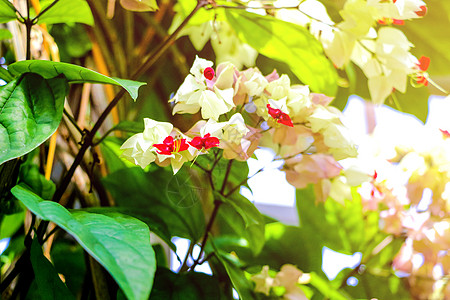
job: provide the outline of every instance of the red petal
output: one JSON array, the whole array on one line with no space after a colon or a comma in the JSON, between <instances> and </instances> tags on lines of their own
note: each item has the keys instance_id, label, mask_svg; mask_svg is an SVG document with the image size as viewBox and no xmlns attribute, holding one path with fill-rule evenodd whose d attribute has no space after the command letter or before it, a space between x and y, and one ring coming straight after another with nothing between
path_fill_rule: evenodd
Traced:
<instances>
[{"instance_id":1,"label":"red petal","mask_svg":"<svg viewBox=\"0 0 450 300\"><path fill-rule=\"evenodd\" d=\"M427 7L425 6L420 6L420 9L422 10L414 12L419 16L422 17L426 15L427 11Z\"/></svg>"},{"instance_id":2,"label":"red petal","mask_svg":"<svg viewBox=\"0 0 450 300\"><path fill-rule=\"evenodd\" d=\"M275 109L270 106L270 104L267 104L268 112L271 117L275 119L279 119L281 117L282 111L279 109Z\"/></svg>"},{"instance_id":3,"label":"red petal","mask_svg":"<svg viewBox=\"0 0 450 300\"><path fill-rule=\"evenodd\" d=\"M441 133L443 134L445 138L450 138L450 132L449 131L440 129Z\"/></svg>"},{"instance_id":4,"label":"red petal","mask_svg":"<svg viewBox=\"0 0 450 300\"><path fill-rule=\"evenodd\" d=\"M393 19L392 22L394 25L404 25L405 22L403 21L405 20Z\"/></svg>"},{"instance_id":5,"label":"red petal","mask_svg":"<svg viewBox=\"0 0 450 300\"><path fill-rule=\"evenodd\" d=\"M189 143L191 146L199 150L201 150L203 147L202 138L200 137L194 137Z\"/></svg>"},{"instance_id":6,"label":"red petal","mask_svg":"<svg viewBox=\"0 0 450 300\"><path fill-rule=\"evenodd\" d=\"M282 114L279 120L278 119L278 123L280 123L286 125L290 127L294 127L294 126L291 119L288 114L283 113Z\"/></svg>"},{"instance_id":7,"label":"red petal","mask_svg":"<svg viewBox=\"0 0 450 300\"><path fill-rule=\"evenodd\" d=\"M205 69L203 73L206 79L211 80L213 79L215 74L214 70L210 67L209 67L205 68Z\"/></svg>"},{"instance_id":8,"label":"red petal","mask_svg":"<svg viewBox=\"0 0 450 300\"><path fill-rule=\"evenodd\" d=\"M179 146L177 150L177 152L179 152L187 150L189 147L190 146L186 143L186 139L180 139L179 141L178 139L179 145Z\"/></svg>"},{"instance_id":9,"label":"red petal","mask_svg":"<svg viewBox=\"0 0 450 300\"><path fill-rule=\"evenodd\" d=\"M163 144L170 146L172 146L173 148L174 140L172 136L169 136L165 138L163 142Z\"/></svg>"},{"instance_id":10,"label":"red petal","mask_svg":"<svg viewBox=\"0 0 450 300\"><path fill-rule=\"evenodd\" d=\"M419 66L418 64L419 68L423 71L426 71L428 69L430 62L430 58L425 56L421 56L419 59Z\"/></svg>"},{"instance_id":11,"label":"red petal","mask_svg":"<svg viewBox=\"0 0 450 300\"><path fill-rule=\"evenodd\" d=\"M214 148L212 147L217 147L219 144L220 143L218 138L216 137L207 137L209 138L204 138L204 148L207 149Z\"/></svg>"},{"instance_id":12,"label":"red petal","mask_svg":"<svg viewBox=\"0 0 450 300\"><path fill-rule=\"evenodd\" d=\"M167 146L169 145L161 144L153 144L153 148L154 147L158 149L157 152L159 154L167 155L171 155L172 153L173 147Z\"/></svg>"}]
</instances>

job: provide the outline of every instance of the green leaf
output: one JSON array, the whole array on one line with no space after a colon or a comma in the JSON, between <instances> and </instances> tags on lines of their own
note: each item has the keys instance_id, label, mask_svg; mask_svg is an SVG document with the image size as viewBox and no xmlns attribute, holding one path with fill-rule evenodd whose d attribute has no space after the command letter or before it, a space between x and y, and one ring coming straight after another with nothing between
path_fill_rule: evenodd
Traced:
<instances>
[{"instance_id":1,"label":"green leaf","mask_svg":"<svg viewBox=\"0 0 450 300\"><path fill-rule=\"evenodd\" d=\"M228 275L233 286L239 295L241 300L251 300L255 299L253 292L253 286L251 282L247 279L244 272L240 269L239 264L240 264L236 257L228 253L219 250L215 245L214 241L211 239L211 245L213 248L216 257L225 269Z\"/></svg>"},{"instance_id":2,"label":"green leaf","mask_svg":"<svg viewBox=\"0 0 450 300\"><path fill-rule=\"evenodd\" d=\"M12 189L12 193L31 211L41 219L53 222L73 236L87 252L99 262L113 277L129 299L147 299L150 293L156 267L155 255L150 243L150 233L147 225L136 219L117 213L109 216L81 211L70 212L58 203L43 200L38 196L21 186L17 186Z\"/></svg>"},{"instance_id":3,"label":"green leaf","mask_svg":"<svg viewBox=\"0 0 450 300\"><path fill-rule=\"evenodd\" d=\"M407 113L412 115L416 117L425 124L428 114L428 99L430 95L429 89L426 87L415 88L409 85L405 94L404 94L397 91L393 93L391 97L386 100L385 104L401 112Z\"/></svg>"},{"instance_id":4,"label":"green leaf","mask_svg":"<svg viewBox=\"0 0 450 300\"><path fill-rule=\"evenodd\" d=\"M162 226L167 226L171 235L190 239L196 242L203 236L205 225L205 218L202 208L201 197L204 192L208 191L207 181L199 181L197 174L192 172L186 168L180 169L178 173L174 176L171 170L156 167L148 172L144 172L140 167L119 169L102 180L107 190L111 193L115 200L116 204L120 207L140 210L140 215L162 222Z\"/></svg>"},{"instance_id":5,"label":"green leaf","mask_svg":"<svg viewBox=\"0 0 450 300\"><path fill-rule=\"evenodd\" d=\"M57 76L63 74L69 83L82 83L86 82L117 85L123 87L135 101L138 96L138 90L141 86L146 84L146 83L116 78L111 78L91 70L75 65L66 63L38 60L27 60L13 63L14 64L9 65L8 69L12 74L17 76L27 72L37 73L45 78L52 78Z\"/></svg>"},{"instance_id":6,"label":"green leaf","mask_svg":"<svg viewBox=\"0 0 450 300\"><path fill-rule=\"evenodd\" d=\"M316 288L326 299L341 300L343 300L352 299L352 298L346 295L344 295L339 291L332 287L328 281L324 279L320 276L313 272L310 273L311 279L311 280L309 284Z\"/></svg>"},{"instance_id":7,"label":"green leaf","mask_svg":"<svg viewBox=\"0 0 450 300\"><path fill-rule=\"evenodd\" d=\"M55 132L61 121L64 101L67 90L67 83L65 79L61 77L46 79L37 74L27 73L0 88L0 146L0 164L28 153L41 144Z\"/></svg>"},{"instance_id":8,"label":"green leaf","mask_svg":"<svg viewBox=\"0 0 450 300\"><path fill-rule=\"evenodd\" d=\"M100 147L110 174L120 169L125 168L129 168L136 167L136 165L125 159L120 157L120 156L123 151L124 150L120 150L120 146L123 144L123 140L121 140L115 137L107 137L101 142Z\"/></svg>"},{"instance_id":9,"label":"green leaf","mask_svg":"<svg viewBox=\"0 0 450 300\"><path fill-rule=\"evenodd\" d=\"M138 219L147 224L151 232L155 234L159 237L176 253L176 247L171 240L171 236L167 226L159 216L155 216L149 217L142 213L140 209L127 208L119 207L92 207L81 210L86 211L92 213L98 213L107 216L111 214L119 213L131 216Z\"/></svg>"},{"instance_id":10,"label":"green leaf","mask_svg":"<svg viewBox=\"0 0 450 300\"><path fill-rule=\"evenodd\" d=\"M59 0L58 2L41 16L40 16L38 20L38 24L44 23L48 24L63 23L82 23L93 26L94 24L94 20L90 8L88 4L85 0ZM42 10L49 6L55 0L48 0L46 1L42 1Z\"/></svg>"},{"instance_id":11,"label":"green leaf","mask_svg":"<svg viewBox=\"0 0 450 300\"><path fill-rule=\"evenodd\" d=\"M226 15L228 21L237 33L240 39L254 48L260 53L270 58L284 62L288 64L293 72L304 84L309 85L312 91L324 93L330 96L335 96L337 89L337 77L335 69L329 60L325 56L321 44L311 35L307 29L296 24L285 22L270 16L262 16L244 11L232 10L226 10Z\"/></svg>"},{"instance_id":12,"label":"green leaf","mask_svg":"<svg viewBox=\"0 0 450 300\"><path fill-rule=\"evenodd\" d=\"M248 199L237 193L227 198L221 197L224 202L221 206L218 217L218 222L221 226L221 234L230 234L245 238L248 242L248 246L255 255L259 254L264 245L265 222L263 217L259 211Z\"/></svg>"},{"instance_id":13,"label":"green leaf","mask_svg":"<svg viewBox=\"0 0 450 300\"><path fill-rule=\"evenodd\" d=\"M186 300L211 299L220 299L221 293L219 283L215 278L204 273L192 272L176 274L165 268L158 268L155 277L154 287L150 296L150 300L177 300L181 299Z\"/></svg>"},{"instance_id":14,"label":"green leaf","mask_svg":"<svg viewBox=\"0 0 450 300\"><path fill-rule=\"evenodd\" d=\"M44 175L39 172L39 167L31 162L32 163L28 162L21 165L19 178L21 183L25 183L33 192L45 200L51 200L56 188L55 184L51 181L46 179Z\"/></svg>"},{"instance_id":15,"label":"green leaf","mask_svg":"<svg viewBox=\"0 0 450 300\"><path fill-rule=\"evenodd\" d=\"M17 18L15 9L12 3L7 0L0 0L0 23L5 23L16 19Z\"/></svg>"},{"instance_id":16,"label":"green leaf","mask_svg":"<svg viewBox=\"0 0 450 300\"><path fill-rule=\"evenodd\" d=\"M54 267L43 254L42 249L37 239L33 239L31 246L30 257L31 262L35 276L38 292L42 299L56 299L54 300L63 299L75 299L66 286L61 280L56 272Z\"/></svg>"},{"instance_id":17,"label":"green leaf","mask_svg":"<svg viewBox=\"0 0 450 300\"><path fill-rule=\"evenodd\" d=\"M11 39L12 37L12 36L11 32L7 29L0 29L0 41L2 40Z\"/></svg>"},{"instance_id":18,"label":"green leaf","mask_svg":"<svg viewBox=\"0 0 450 300\"><path fill-rule=\"evenodd\" d=\"M392 274L388 276L377 276L373 275L366 271L365 273L361 274L355 274L354 277L359 281L357 286L354 287L350 286L345 286L344 290L355 299L411 299L411 293L407 290L405 282L401 279Z\"/></svg>"},{"instance_id":19,"label":"green leaf","mask_svg":"<svg viewBox=\"0 0 450 300\"><path fill-rule=\"evenodd\" d=\"M345 200L342 204L330 199L323 203L315 203L315 194L311 185L307 188L302 190L297 190L297 206L300 222L300 227L307 232L308 236L314 236L319 239L319 243L332 249L347 254L352 254L363 249L365 244L373 238L377 230L373 231L373 227L378 228L378 224L372 222L369 224L366 220L368 216L364 216L362 209L361 199L355 191L352 193L353 199L349 200Z\"/></svg>"},{"instance_id":20,"label":"green leaf","mask_svg":"<svg viewBox=\"0 0 450 300\"><path fill-rule=\"evenodd\" d=\"M143 132L145 127L143 122L126 121L122 121L120 122L112 128L111 127L110 131L122 131L134 133L138 133Z\"/></svg>"},{"instance_id":21,"label":"green leaf","mask_svg":"<svg viewBox=\"0 0 450 300\"><path fill-rule=\"evenodd\" d=\"M74 58L80 58L85 56L92 48L92 44L86 32L86 30L83 24L76 23L70 24L65 23L63 24L54 24L51 28L50 34L54 38L55 42L58 46L60 53L61 61L70 62Z\"/></svg>"},{"instance_id":22,"label":"green leaf","mask_svg":"<svg viewBox=\"0 0 450 300\"><path fill-rule=\"evenodd\" d=\"M57 272L64 275L66 285L71 292L76 296L81 290L85 276L86 270L85 257L83 248L71 240L58 239L52 246L51 251L51 258Z\"/></svg>"},{"instance_id":23,"label":"green leaf","mask_svg":"<svg viewBox=\"0 0 450 300\"><path fill-rule=\"evenodd\" d=\"M25 211L21 211L21 212L9 215L5 215L0 217L1 222L0 225L0 240L4 238L10 237L15 234L18 229L23 225L25 217Z\"/></svg>"}]
</instances>

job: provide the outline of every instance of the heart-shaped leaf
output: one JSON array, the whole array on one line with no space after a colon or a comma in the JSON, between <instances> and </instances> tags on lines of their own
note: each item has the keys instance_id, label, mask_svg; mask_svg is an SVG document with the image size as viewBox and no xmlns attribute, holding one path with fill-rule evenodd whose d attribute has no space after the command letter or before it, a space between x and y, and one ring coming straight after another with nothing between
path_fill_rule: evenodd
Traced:
<instances>
[{"instance_id":1,"label":"heart-shaped leaf","mask_svg":"<svg viewBox=\"0 0 450 300\"><path fill-rule=\"evenodd\" d=\"M146 84L146 83L123 79L115 78L111 78L94 71L75 65L66 63L38 60L27 60L13 63L14 64L9 65L8 70L14 75L19 75L28 72L37 73L46 78L52 78L62 74L64 75L69 83L82 83L86 82L117 85L123 87L135 101L137 97L139 87Z\"/></svg>"},{"instance_id":2,"label":"heart-shaped leaf","mask_svg":"<svg viewBox=\"0 0 450 300\"><path fill-rule=\"evenodd\" d=\"M27 73L4 86L0 88L0 164L28 153L41 144L55 132L60 123L62 116L64 100L67 90L67 82L65 78L61 77L49 79L45 79L37 74Z\"/></svg>"},{"instance_id":3,"label":"heart-shaped leaf","mask_svg":"<svg viewBox=\"0 0 450 300\"><path fill-rule=\"evenodd\" d=\"M56 271L54 267L43 254L41 247L37 239L34 239L31 246L30 257L31 262L34 272L39 295L44 299L60 299L75 300L75 298L68 289L66 285L62 282Z\"/></svg>"},{"instance_id":4,"label":"heart-shaped leaf","mask_svg":"<svg viewBox=\"0 0 450 300\"><path fill-rule=\"evenodd\" d=\"M7 0L0 0L0 23L5 23L13 20L16 19L16 14L15 9L12 3Z\"/></svg>"},{"instance_id":5,"label":"heart-shaped leaf","mask_svg":"<svg viewBox=\"0 0 450 300\"><path fill-rule=\"evenodd\" d=\"M55 4L43 14L39 17L38 22L39 24L43 23L47 24L66 23L82 23L93 26L94 22L93 16L87 1L83 0L60 0ZM41 1L41 5L44 9L50 5L54 2L54 0L48 1Z\"/></svg>"},{"instance_id":6,"label":"heart-shaped leaf","mask_svg":"<svg viewBox=\"0 0 450 300\"><path fill-rule=\"evenodd\" d=\"M85 250L101 264L112 276L129 299L148 299L151 289L156 268L155 254L150 243L150 232L146 224L134 218L118 213L105 215L80 211L74 211L70 212L58 203L50 201L45 201L35 194L19 185L13 188L11 192L31 211L41 219L53 222L73 236Z\"/></svg>"}]
</instances>

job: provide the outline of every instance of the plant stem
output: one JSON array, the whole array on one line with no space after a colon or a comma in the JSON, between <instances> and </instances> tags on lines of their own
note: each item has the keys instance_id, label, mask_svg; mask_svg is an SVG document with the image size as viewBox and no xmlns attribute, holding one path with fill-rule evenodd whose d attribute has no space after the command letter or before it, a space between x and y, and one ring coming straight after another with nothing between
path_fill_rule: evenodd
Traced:
<instances>
[{"instance_id":1,"label":"plant stem","mask_svg":"<svg viewBox=\"0 0 450 300\"><path fill-rule=\"evenodd\" d=\"M192 240L190 244L184 260L181 267L180 268L178 273L184 272L188 270L189 267L188 267L187 263L188 259L192 254L195 244Z\"/></svg>"},{"instance_id":2,"label":"plant stem","mask_svg":"<svg viewBox=\"0 0 450 300\"><path fill-rule=\"evenodd\" d=\"M216 218L220 207L223 202L218 200L217 199L214 203L214 209L211 216L206 228L205 231L201 244L201 247L198 258L194 261L193 265L190 268L191 271L195 269L195 268L199 263L201 259L203 251L204 251L209 235L209 233Z\"/></svg>"},{"instance_id":3,"label":"plant stem","mask_svg":"<svg viewBox=\"0 0 450 300\"><path fill-rule=\"evenodd\" d=\"M1 282L0 287L0 295L5 290L28 263L29 261L29 249L26 249L24 253L22 255L17 261L14 267L4 280Z\"/></svg>"},{"instance_id":4,"label":"plant stem","mask_svg":"<svg viewBox=\"0 0 450 300\"><path fill-rule=\"evenodd\" d=\"M26 3L27 12L27 16L25 20L26 32L26 60L30 60L31 58L31 29L33 25L33 23L31 19L30 18L30 0L27 0Z\"/></svg>"},{"instance_id":5,"label":"plant stem","mask_svg":"<svg viewBox=\"0 0 450 300\"><path fill-rule=\"evenodd\" d=\"M229 160L226 171L224 179L222 183L222 187L221 188L220 193L223 197L225 189L228 178L231 170L232 164L234 160Z\"/></svg>"}]
</instances>

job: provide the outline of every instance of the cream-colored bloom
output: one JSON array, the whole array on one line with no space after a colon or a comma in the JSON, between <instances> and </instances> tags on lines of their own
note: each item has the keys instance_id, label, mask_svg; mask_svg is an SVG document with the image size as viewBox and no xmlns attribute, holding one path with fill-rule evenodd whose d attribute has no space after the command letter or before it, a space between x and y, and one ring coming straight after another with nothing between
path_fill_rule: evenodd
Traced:
<instances>
[{"instance_id":1,"label":"cream-colored bloom","mask_svg":"<svg viewBox=\"0 0 450 300\"><path fill-rule=\"evenodd\" d=\"M124 151L121 156L133 163L143 168L147 166L155 160L156 156L153 145L161 142L169 135L173 128L172 124L165 122L158 122L148 118L144 118L145 129L143 133L139 133L134 135L124 142L124 144L119 148Z\"/></svg>"},{"instance_id":2,"label":"cream-colored bloom","mask_svg":"<svg viewBox=\"0 0 450 300\"><path fill-rule=\"evenodd\" d=\"M202 118L207 119L211 118L218 121L219 116L229 111L235 106L233 100L234 93L233 82L233 78L234 70L232 66L228 64L221 65L220 72L212 88L207 85L205 77L203 73L205 69L212 67L212 62L196 57L193 65L190 71L193 74L189 74L174 96L170 101L175 103L172 113L195 113L201 110Z\"/></svg>"}]
</instances>

